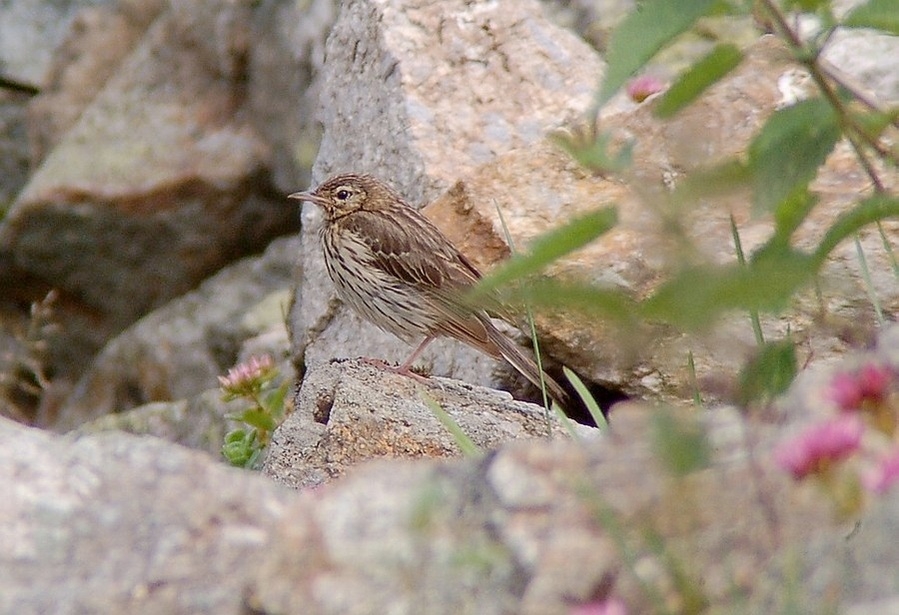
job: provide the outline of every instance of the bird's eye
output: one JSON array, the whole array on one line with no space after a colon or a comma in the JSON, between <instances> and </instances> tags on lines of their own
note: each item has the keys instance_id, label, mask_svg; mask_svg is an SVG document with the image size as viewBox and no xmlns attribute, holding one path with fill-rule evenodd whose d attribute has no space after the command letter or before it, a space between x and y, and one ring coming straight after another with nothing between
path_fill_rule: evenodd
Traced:
<instances>
[{"instance_id":1,"label":"bird's eye","mask_svg":"<svg viewBox=\"0 0 899 615\"><path fill-rule=\"evenodd\" d=\"M345 189L341 189L337 191L335 196L339 200L343 201L349 198L350 194L350 191Z\"/></svg>"}]
</instances>

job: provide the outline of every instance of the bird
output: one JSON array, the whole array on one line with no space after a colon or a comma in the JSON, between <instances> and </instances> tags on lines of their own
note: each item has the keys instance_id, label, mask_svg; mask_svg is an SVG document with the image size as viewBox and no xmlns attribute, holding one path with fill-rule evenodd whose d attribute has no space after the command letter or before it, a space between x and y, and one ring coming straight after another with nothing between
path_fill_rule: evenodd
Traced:
<instances>
[{"instance_id":1,"label":"bird","mask_svg":"<svg viewBox=\"0 0 899 615\"><path fill-rule=\"evenodd\" d=\"M385 182L371 175L350 173L331 176L313 190L291 193L288 198L312 203L322 210L325 218L319 231L326 269L341 300L366 320L409 343L422 340L402 365L387 368L408 376L421 378L410 369L413 363L433 340L442 336L456 339L496 359L503 358L538 388L544 383L550 396L565 408L569 396L556 381L540 369L536 362L494 325L488 312L466 300L466 295L483 277L476 266L428 219Z\"/></svg>"}]
</instances>

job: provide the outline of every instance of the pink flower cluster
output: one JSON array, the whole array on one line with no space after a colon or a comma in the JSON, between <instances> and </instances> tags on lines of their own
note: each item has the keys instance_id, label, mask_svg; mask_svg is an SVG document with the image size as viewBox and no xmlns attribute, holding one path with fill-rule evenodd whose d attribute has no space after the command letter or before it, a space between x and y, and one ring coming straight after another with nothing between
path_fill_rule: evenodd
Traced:
<instances>
[{"instance_id":1,"label":"pink flower cluster","mask_svg":"<svg viewBox=\"0 0 899 615\"><path fill-rule=\"evenodd\" d=\"M890 405L890 395L896 380L894 371L883 364L871 361L864 364L856 370L835 374L828 390L829 398L840 411L838 416L822 424L814 426L784 442L775 450L774 457L776 463L798 480L816 474L826 474L833 464L849 457L861 448L863 436L867 427L872 427L892 440L890 452L878 455L876 466L862 478L862 484L873 493L883 493L899 480L899 450L896 446L896 409Z\"/></svg>"},{"instance_id":2,"label":"pink flower cluster","mask_svg":"<svg viewBox=\"0 0 899 615\"><path fill-rule=\"evenodd\" d=\"M843 411L853 411L861 409L865 401L880 402L885 398L894 375L890 369L878 363L871 362L865 364L855 372L842 372L837 374L831 383L830 394L832 401Z\"/></svg>"},{"instance_id":3,"label":"pink flower cluster","mask_svg":"<svg viewBox=\"0 0 899 615\"><path fill-rule=\"evenodd\" d=\"M219 376L218 379L222 389L227 393L233 395L242 395L259 389L265 381L270 379L274 372L274 359L268 355L254 356L248 361L231 368L226 376Z\"/></svg>"},{"instance_id":4,"label":"pink flower cluster","mask_svg":"<svg viewBox=\"0 0 899 615\"><path fill-rule=\"evenodd\" d=\"M800 479L810 474L822 471L828 464L846 458L859 448L864 427L863 422L856 415L844 415L825 423L815 426L784 442L775 451L775 461L778 465L791 473L795 478Z\"/></svg>"}]
</instances>

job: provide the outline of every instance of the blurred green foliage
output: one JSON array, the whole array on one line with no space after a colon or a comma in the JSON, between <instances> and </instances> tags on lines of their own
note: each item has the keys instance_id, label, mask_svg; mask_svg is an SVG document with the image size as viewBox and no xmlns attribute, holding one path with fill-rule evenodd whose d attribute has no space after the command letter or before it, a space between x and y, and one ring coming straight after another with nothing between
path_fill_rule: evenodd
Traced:
<instances>
[{"instance_id":1,"label":"blurred green foliage","mask_svg":"<svg viewBox=\"0 0 899 615\"><path fill-rule=\"evenodd\" d=\"M899 0L868 0L838 20L829 0L759 1L696 0L692 2L642 1L611 35L607 56L608 64L589 123L593 128L575 136L555 137L562 147L585 167L603 175L619 173L630 163L630 149L611 152L612 136L595 129L595 112L613 96L659 52L678 37L711 16L752 17L779 36L792 53L794 61L808 71L819 93L773 112L749 144L746 154L688 173L664 199L660 211L681 212L692 203L716 194L749 190L755 216L771 216L774 230L753 253L743 256L735 223L734 239L740 253L733 263L720 264L687 259L672 268L648 296L637 298L620 289L573 280L549 279L540 275L547 265L613 229L617 218L614 208L602 209L573 220L539 239L531 251L517 254L483 281L481 291L499 291L505 300L570 311L631 331L646 323L663 324L687 331L704 330L724 313L736 310L750 312L760 348L741 373L737 401L747 406L766 401L785 390L797 372L795 352L789 339L766 343L758 322L758 313L778 313L788 309L797 292L813 283L829 255L844 240L854 238L862 228L899 215L899 195L886 188L876 169L897 165L898 150L882 135L888 127L899 127L899 106L880 105L852 87L819 58L837 28L857 27L876 28L895 35L899 29ZM833 221L816 246L798 248L793 235L815 210L819 200L809 186L838 142L844 139L852 146L862 168L868 174L872 188ZM659 121L674 116L740 64L744 52L728 41L722 41L684 70L666 92L650 102ZM789 10L815 13L821 30L803 39L793 28ZM886 249L893 252L881 227Z\"/></svg>"}]
</instances>

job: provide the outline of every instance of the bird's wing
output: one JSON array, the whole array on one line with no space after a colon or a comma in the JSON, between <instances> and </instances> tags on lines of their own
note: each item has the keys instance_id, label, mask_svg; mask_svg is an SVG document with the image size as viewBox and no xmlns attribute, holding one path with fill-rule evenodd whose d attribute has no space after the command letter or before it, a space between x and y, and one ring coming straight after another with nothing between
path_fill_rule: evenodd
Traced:
<instances>
[{"instance_id":1,"label":"bird's wing","mask_svg":"<svg viewBox=\"0 0 899 615\"><path fill-rule=\"evenodd\" d=\"M458 290L473 286L482 276L475 266L451 244L449 240L423 215L412 209L386 211L357 211L342 222L361 240L366 242L375 258L370 264L421 291L438 293Z\"/></svg>"}]
</instances>

